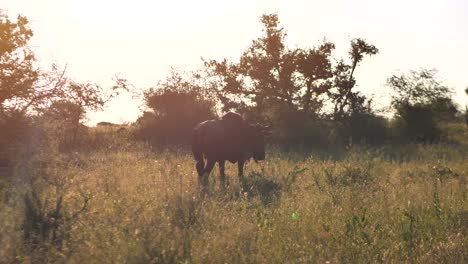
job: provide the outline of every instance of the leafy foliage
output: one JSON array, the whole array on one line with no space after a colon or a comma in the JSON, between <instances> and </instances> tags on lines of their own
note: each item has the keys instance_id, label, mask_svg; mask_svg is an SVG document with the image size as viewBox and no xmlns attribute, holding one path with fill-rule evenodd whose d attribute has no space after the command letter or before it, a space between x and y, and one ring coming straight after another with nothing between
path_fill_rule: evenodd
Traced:
<instances>
[{"instance_id":1,"label":"leafy foliage","mask_svg":"<svg viewBox=\"0 0 468 264\"><path fill-rule=\"evenodd\" d=\"M394 93L392 97L392 104L407 104L414 105L418 104L422 105L426 105L430 104L436 100L442 98L448 98L452 92L450 88L442 84L437 78L437 71L434 69L421 69L418 71L411 70L406 74L397 75L395 74L387 79L387 85L393 89Z\"/></svg>"},{"instance_id":2,"label":"leafy foliage","mask_svg":"<svg viewBox=\"0 0 468 264\"><path fill-rule=\"evenodd\" d=\"M0 106L0 113L4 113L8 108L13 107L8 104L16 104L16 101L25 101L30 100L37 95L33 85L39 79L39 72L34 66L35 58L33 52L26 46L33 34L32 30L29 27L27 18L22 16L18 16L16 23L10 20L3 12L0 16Z\"/></svg>"},{"instance_id":3,"label":"leafy foliage","mask_svg":"<svg viewBox=\"0 0 468 264\"><path fill-rule=\"evenodd\" d=\"M33 34L29 26L29 22L24 16L18 16L15 23L2 13L0 17L0 148L4 149L19 148L14 145L28 145L30 141L39 142L37 134L34 139L29 138L40 131L45 131L50 135L59 136L62 145L76 145L79 135L83 132L81 123L84 119L87 111L101 109L108 101L116 96L123 89L128 90L125 79L116 78L116 85L110 89L104 89L98 85L87 83L80 84L69 80L65 77L66 66L63 70L58 70L57 66L53 65L50 71L41 70L36 64L36 60L33 51L28 47L28 43ZM7 152L7 156L13 154Z\"/></svg>"},{"instance_id":4,"label":"leafy foliage","mask_svg":"<svg viewBox=\"0 0 468 264\"><path fill-rule=\"evenodd\" d=\"M326 93L335 104L335 116L344 114L346 107L352 104L355 109L363 96L351 91L355 84L353 73L365 55L372 55L378 52L377 48L362 39L355 39L351 41L351 48L350 52L351 64L347 64L342 60L335 65L333 61L332 51L336 48L334 44L325 40L318 47L289 49L285 44L286 32L281 26L277 14L271 14L261 16L261 21L264 26L263 32L264 36L254 40L250 46L241 56L238 63L226 59L221 61L211 60L204 63L212 76L216 76L220 86L218 93L225 110L235 109L242 112L249 106L253 107L255 113L261 113L267 117L274 111L287 112L303 112L312 117L316 117L324 111L324 96Z\"/></svg>"},{"instance_id":5,"label":"leafy foliage","mask_svg":"<svg viewBox=\"0 0 468 264\"><path fill-rule=\"evenodd\" d=\"M142 139L148 140L154 144L159 145L184 144L188 142L192 128L198 123L205 120L214 118L216 116L215 107L215 101L211 94L197 80L184 77L182 73L173 70L170 77L164 82L159 83L156 87L145 92L144 97L146 106L153 111L146 112L138 119L137 123L138 127L136 132L138 137Z\"/></svg>"},{"instance_id":6,"label":"leafy foliage","mask_svg":"<svg viewBox=\"0 0 468 264\"><path fill-rule=\"evenodd\" d=\"M334 44L325 40L315 47L311 48L288 48L285 43L286 31L281 26L277 14L262 15L260 20L264 27L262 36L254 40L242 55L237 62L225 59L220 61L214 60L205 61L205 68L218 88L217 94L224 111L235 110L242 113L249 119L274 123L277 135L289 134L288 138L295 138L301 142L311 141L312 133L308 133L308 124L325 119L329 117L347 127L346 121L352 114L371 113L369 100L362 94L354 89L356 81L353 75L357 66L361 63L365 55L374 55L379 51L376 47L359 38L351 40L351 48L349 52L350 62L335 59L332 53L335 48ZM302 132L303 136L297 137ZM294 131L298 133L288 134Z\"/></svg>"},{"instance_id":7,"label":"leafy foliage","mask_svg":"<svg viewBox=\"0 0 468 264\"><path fill-rule=\"evenodd\" d=\"M359 38L351 40L351 48L349 53L351 64L347 64L343 60L339 61L335 69L334 88L329 91L328 94L334 105L333 118L336 120L341 120L354 113L370 113L370 108L366 102L367 98L359 92L352 90L356 83L354 76L353 76L356 68L363 59L365 55L374 55L378 53L378 49L364 40Z\"/></svg>"},{"instance_id":8,"label":"leafy foliage","mask_svg":"<svg viewBox=\"0 0 468 264\"><path fill-rule=\"evenodd\" d=\"M425 142L432 142L440 140L442 135L441 131L437 125L437 121L446 120L453 120L458 111L450 96L452 90L438 81L436 76L437 70L432 70L422 69L418 71L411 71L407 74L393 75L387 80L387 85L393 89L394 93L392 97L392 105L396 112L395 124L399 135L406 139Z\"/></svg>"},{"instance_id":9,"label":"leafy foliage","mask_svg":"<svg viewBox=\"0 0 468 264\"><path fill-rule=\"evenodd\" d=\"M42 71L36 64L36 60L33 51L29 48L28 43L33 34L29 26L29 22L26 17L19 15L14 23L6 14L0 13L0 118L10 114L17 112L24 114L31 109L39 107L52 98L59 95L62 87L67 80L64 76L65 70L59 70L56 65L52 65L51 71Z\"/></svg>"}]
</instances>

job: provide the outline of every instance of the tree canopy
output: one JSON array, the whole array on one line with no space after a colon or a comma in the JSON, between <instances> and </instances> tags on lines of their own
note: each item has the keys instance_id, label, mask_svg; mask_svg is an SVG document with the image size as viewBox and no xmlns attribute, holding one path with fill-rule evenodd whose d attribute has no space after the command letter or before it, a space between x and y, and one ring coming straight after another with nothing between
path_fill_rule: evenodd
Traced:
<instances>
[{"instance_id":1,"label":"tree canopy","mask_svg":"<svg viewBox=\"0 0 468 264\"><path fill-rule=\"evenodd\" d=\"M285 43L286 32L280 24L278 16L274 14L262 15L260 20L264 27L262 36L252 41L251 45L242 54L237 62L225 59L220 61L214 60L205 61L205 66L218 83L218 95L225 111L233 109L244 112L249 107L255 109L255 112L268 114L272 111L304 113L308 116L313 117L323 114L326 94L334 105L333 117L336 119L340 118L363 102L363 96L353 90L356 82L353 75L356 68L366 55L372 55L378 52L377 48L362 39L355 39L351 40L350 62L335 59L332 53L335 48L334 44L325 40L315 47L309 48L288 48Z\"/></svg>"},{"instance_id":2,"label":"tree canopy","mask_svg":"<svg viewBox=\"0 0 468 264\"><path fill-rule=\"evenodd\" d=\"M38 79L40 74L35 65L35 57L33 53L27 46L28 42L33 35L32 31L29 27L27 18L19 15L16 22L9 19L6 14L0 13L0 113L4 114L7 110L16 109L23 110L24 106L29 104L37 98L45 95L36 90L34 86Z\"/></svg>"},{"instance_id":3,"label":"tree canopy","mask_svg":"<svg viewBox=\"0 0 468 264\"><path fill-rule=\"evenodd\" d=\"M433 69L421 69L417 71L412 70L407 73L399 74L394 74L387 79L387 85L392 89L394 93L392 96L392 104L430 104L441 98L450 98L453 92L452 89L443 84L437 77L437 70Z\"/></svg>"}]
</instances>

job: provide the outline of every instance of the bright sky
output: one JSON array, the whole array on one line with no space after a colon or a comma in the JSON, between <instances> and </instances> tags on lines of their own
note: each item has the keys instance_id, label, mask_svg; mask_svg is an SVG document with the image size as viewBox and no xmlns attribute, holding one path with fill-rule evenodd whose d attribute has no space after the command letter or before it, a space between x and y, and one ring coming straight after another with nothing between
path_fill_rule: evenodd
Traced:
<instances>
[{"instance_id":1,"label":"bright sky","mask_svg":"<svg viewBox=\"0 0 468 264\"><path fill-rule=\"evenodd\" d=\"M462 106L468 103L464 90L468 85L468 0L352 0L331 0L325 1L303 0L175 0L169 1L144 0L0 0L0 9L6 9L12 19L18 14L28 17L35 34L31 44L44 65L54 61L62 65L68 64L68 76L80 82L91 81L110 86L113 75L120 73L138 88L148 88L167 76L172 65L189 71L202 65L200 58L238 58L255 37L261 36L261 25L258 18L263 14L275 12L288 33L287 41L290 47L312 47L325 37L337 45L337 54L346 56L350 38L361 37L379 48L380 53L370 58L366 58L356 72L357 81L360 89L367 94L375 94L384 103L389 91L384 85L386 78L398 70L403 72L421 67L438 69L441 78L456 91L455 100ZM119 122L135 120L140 112L137 102L125 95L113 101L103 112L89 114L90 124L102 121Z\"/></svg>"}]
</instances>

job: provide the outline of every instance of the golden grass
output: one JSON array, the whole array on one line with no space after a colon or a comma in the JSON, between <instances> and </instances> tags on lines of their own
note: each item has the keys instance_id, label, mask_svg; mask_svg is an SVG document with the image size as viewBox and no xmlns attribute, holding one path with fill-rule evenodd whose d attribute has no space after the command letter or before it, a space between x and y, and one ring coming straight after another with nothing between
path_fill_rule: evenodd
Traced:
<instances>
[{"instance_id":1,"label":"golden grass","mask_svg":"<svg viewBox=\"0 0 468 264\"><path fill-rule=\"evenodd\" d=\"M21 184L2 188L0 258L8 262L129 263L326 263L341 263L410 262L463 263L467 261L468 199L466 176L468 168L468 156L444 146L416 146L417 155L402 160L393 158L384 150L352 150L339 158L327 158L320 154L288 154L275 150L269 153L267 161L257 164L249 162L245 173L249 192L240 193L236 165L228 164L226 170L230 184L226 191L220 190L217 166L210 177L210 190L207 196L200 194L192 157L185 151L150 152L145 146L46 156L48 166L41 172L37 171L36 184L29 186ZM46 239L33 246L23 239L24 232L36 232L24 229L25 209L22 197L35 189L53 211L58 196L63 195L62 220L56 230L63 235L59 243ZM79 215L85 199L89 199L87 206Z\"/></svg>"}]
</instances>

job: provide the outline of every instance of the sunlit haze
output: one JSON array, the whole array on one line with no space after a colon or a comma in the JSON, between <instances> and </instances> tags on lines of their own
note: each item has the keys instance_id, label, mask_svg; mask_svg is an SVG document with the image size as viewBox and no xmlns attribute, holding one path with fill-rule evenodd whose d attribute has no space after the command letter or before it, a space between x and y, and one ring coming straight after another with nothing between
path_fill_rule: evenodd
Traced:
<instances>
[{"instance_id":1,"label":"sunlit haze","mask_svg":"<svg viewBox=\"0 0 468 264\"><path fill-rule=\"evenodd\" d=\"M255 37L261 36L260 15L267 13L278 13L280 21L288 33L287 42L290 47L312 47L325 37L337 46L336 54L345 57L351 38L360 37L375 45L381 52L375 56L366 58L356 72L358 86L365 94L375 94L383 106L387 101L389 90L384 85L386 78L398 70L403 71L422 68L438 68L441 79L456 91L455 101L462 106L468 103L464 90L468 85L468 0L398 0L386 1L364 0L340 0L322 1L300 0L277 1L271 0L239 0L235 1L209 0L192 1L188 0L162 1L120 0L0 0L0 6L13 19L18 13L25 16L30 20L34 35L31 44L43 66L55 62L62 66L67 65L68 76L79 82L89 81L111 86L113 76L119 73L138 88L143 89L150 87L168 75L170 66L191 70L201 66L201 58L238 58ZM103 112L89 114L89 124L104 121L120 123L135 121L140 112L139 103L127 95L115 99Z\"/></svg>"}]
</instances>

